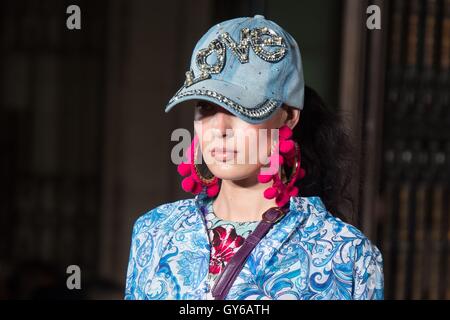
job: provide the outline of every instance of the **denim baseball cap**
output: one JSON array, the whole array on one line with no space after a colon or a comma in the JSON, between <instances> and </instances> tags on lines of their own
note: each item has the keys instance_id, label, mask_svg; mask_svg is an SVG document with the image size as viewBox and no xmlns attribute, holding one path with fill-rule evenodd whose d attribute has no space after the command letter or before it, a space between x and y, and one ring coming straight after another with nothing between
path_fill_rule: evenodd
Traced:
<instances>
[{"instance_id":1,"label":"denim baseball cap","mask_svg":"<svg viewBox=\"0 0 450 320\"><path fill-rule=\"evenodd\" d=\"M184 84L170 100L166 107L165 112L169 111L176 105L188 100L204 100L217 104L243 120L253 124L260 123L270 118L283 103L292 107L303 109L304 95L304 82L301 56L298 45L292 36L275 23L266 19L260 14L253 17L244 17L228 20L214 26L199 40L194 49L191 60L190 70L186 72L186 78Z\"/></svg>"}]
</instances>

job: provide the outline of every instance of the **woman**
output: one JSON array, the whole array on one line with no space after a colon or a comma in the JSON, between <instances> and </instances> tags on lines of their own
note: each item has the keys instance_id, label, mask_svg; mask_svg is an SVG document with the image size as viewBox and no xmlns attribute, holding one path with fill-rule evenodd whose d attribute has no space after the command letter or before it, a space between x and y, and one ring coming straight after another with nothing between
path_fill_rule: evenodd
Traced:
<instances>
[{"instance_id":1,"label":"woman","mask_svg":"<svg viewBox=\"0 0 450 320\"><path fill-rule=\"evenodd\" d=\"M354 168L346 134L339 126L339 118L324 107L318 95L304 84L301 57L297 43L290 35L275 23L258 15L251 18L239 18L223 22L211 28L196 45L184 85L169 102L166 112L176 105L188 106L188 101L195 102L194 117L195 136L186 154L186 161L179 164L178 171L183 176L182 189L195 194L194 198L160 205L139 218L134 225L126 285L125 299L383 299L382 253L357 229L344 220L349 220L342 211L343 200L352 201L347 189L351 172Z\"/></svg>"}]
</instances>

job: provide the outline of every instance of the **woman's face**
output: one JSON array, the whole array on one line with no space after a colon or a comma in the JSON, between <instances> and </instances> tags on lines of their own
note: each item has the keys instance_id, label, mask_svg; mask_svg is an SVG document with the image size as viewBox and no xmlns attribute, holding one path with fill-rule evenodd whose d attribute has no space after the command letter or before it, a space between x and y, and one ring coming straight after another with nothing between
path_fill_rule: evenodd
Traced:
<instances>
[{"instance_id":1,"label":"woman's face","mask_svg":"<svg viewBox=\"0 0 450 320\"><path fill-rule=\"evenodd\" d=\"M203 159L211 173L220 179L237 181L249 178L255 179L262 166L266 164L269 156L274 145L273 141L274 133L270 130L280 128L285 123L292 128L297 123L298 119L299 111L295 111L297 114L296 120L292 120L286 121L288 114L285 108L279 108L271 118L260 124L251 124L241 119L218 105L205 101L198 101L195 106L194 125L195 134L198 136Z\"/></svg>"}]
</instances>

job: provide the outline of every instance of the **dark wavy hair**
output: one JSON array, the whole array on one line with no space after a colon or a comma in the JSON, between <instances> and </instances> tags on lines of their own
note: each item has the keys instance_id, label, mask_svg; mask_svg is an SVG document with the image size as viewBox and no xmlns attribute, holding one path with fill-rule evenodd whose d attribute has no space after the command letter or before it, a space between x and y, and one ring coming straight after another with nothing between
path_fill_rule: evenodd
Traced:
<instances>
[{"instance_id":1,"label":"dark wavy hair","mask_svg":"<svg viewBox=\"0 0 450 320\"><path fill-rule=\"evenodd\" d=\"M319 196L324 203L327 210L337 217L347 222L354 222L355 218L354 210L355 200L352 195L351 188L352 173L357 171L358 162L355 158L356 153L351 143L350 137L344 126L341 115L327 107L316 91L305 85L305 94L304 107L301 112L299 122L293 130L293 139L299 143L301 154L301 165L306 171L305 177L297 182L300 196ZM352 208L349 213L345 202L350 203Z\"/></svg>"}]
</instances>

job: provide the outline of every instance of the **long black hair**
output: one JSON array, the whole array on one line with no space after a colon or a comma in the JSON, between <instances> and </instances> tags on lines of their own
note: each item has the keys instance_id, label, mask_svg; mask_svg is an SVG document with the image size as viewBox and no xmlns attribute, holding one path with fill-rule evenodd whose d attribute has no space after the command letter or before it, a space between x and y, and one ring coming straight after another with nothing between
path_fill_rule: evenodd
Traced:
<instances>
[{"instance_id":1,"label":"long black hair","mask_svg":"<svg viewBox=\"0 0 450 320\"><path fill-rule=\"evenodd\" d=\"M328 108L316 91L309 87L305 86L305 95L304 106L300 115L300 120L293 130L293 139L299 143L301 154L301 165L306 171L305 177L297 182L300 196L320 196L327 210L337 217L347 222L353 222L355 202L351 190L352 173L357 171L358 162L355 158L356 153L351 142L349 134L343 125L342 116L333 110ZM346 202L351 204L352 210L348 211Z\"/></svg>"}]
</instances>

